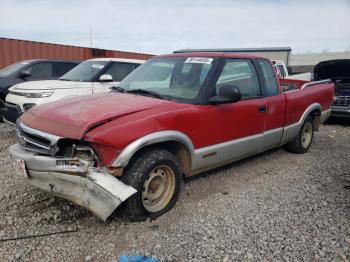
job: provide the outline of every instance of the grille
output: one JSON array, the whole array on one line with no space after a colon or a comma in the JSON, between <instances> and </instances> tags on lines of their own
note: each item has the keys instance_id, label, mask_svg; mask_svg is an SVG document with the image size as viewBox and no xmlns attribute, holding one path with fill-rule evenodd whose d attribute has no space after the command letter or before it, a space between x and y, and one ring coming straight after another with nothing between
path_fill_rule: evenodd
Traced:
<instances>
[{"instance_id":1,"label":"grille","mask_svg":"<svg viewBox=\"0 0 350 262\"><path fill-rule=\"evenodd\" d=\"M57 143L60 137L53 135L37 130L28 127L22 123L16 126L16 134L19 142L26 150L39 153L45 155L55 155L58 150Z\"/></svg>"},{"instance_id":2,"label":"grille","mask_svg":"<svg viewBox=\"0 0 350 262\"><path fill-rule=\"evenodd\" d=\"M16 105L7 103L5 105L6 107L2 110L4 119L9 122L14 123L16 123L17 118L21 115L22 112L21 111Z\"/></svg>"},{"instance_id":3,"label":"grille","mask_svg":"<svg viewBox=\"0 0 350 262\"><path fill-rule=\"evenodd\" d=\"M346 107L350 105L350 96L334 96L332 104L334 106L339 106Z\"/></svg>"}]
</instances>

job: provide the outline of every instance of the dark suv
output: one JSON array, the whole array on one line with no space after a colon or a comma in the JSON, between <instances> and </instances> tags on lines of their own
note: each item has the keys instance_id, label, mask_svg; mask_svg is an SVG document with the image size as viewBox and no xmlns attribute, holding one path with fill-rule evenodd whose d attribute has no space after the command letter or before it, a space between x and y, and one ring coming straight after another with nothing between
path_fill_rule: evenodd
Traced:
<instances>
[{"instance_id":1,"label":"dark suv","mask_svg":"<svg viewBox=\"0 0 350 262\"><path fill-rule=\"evenodd\" d=\"M333 101L331 107L331 116L347 117L350 118L350 59L340 59L338 60L331 60L323 61L318 64L314 67L314 76L315 80L330 79L334 82L335 86L334 96Z\"/></svg>"},{"instance_id":2,"label":"dark suv","mask_svg":"<svg viewBox=\"0 0 350 262\"><path fill-rule=\"evenodd\" d=\"M34 60L26 60L15 63L8 66L0 70L0 109L3 108L5 99L9 89L12 85L27 81L44 80L57 79L80 63L76 61L52 60L36 59ZM2 114L0 110L0 122L2 122Z\"/></svg>"}]
</instances>

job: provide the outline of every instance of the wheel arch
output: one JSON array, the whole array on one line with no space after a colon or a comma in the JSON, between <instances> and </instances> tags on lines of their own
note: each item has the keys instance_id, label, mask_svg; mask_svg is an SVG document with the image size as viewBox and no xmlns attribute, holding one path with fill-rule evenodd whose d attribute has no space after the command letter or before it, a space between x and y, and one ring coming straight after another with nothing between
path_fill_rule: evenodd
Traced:
<instances>
[{"instance_id":1,"label":"wheel arch","mask_svg":"<svg viewBox=\"0 0 350 262\"><path fill-rule=\"evenodd\" d=\"M116 158L112 163L112 166L117 167L121 167L125 168L135 158L136 158L139 153L147 149L154 148L161 148L168 151L172 153L176 156L179 161L182 171L185 176L189 176L193 170L194 148L192 142L188 136L181 132L177 131L161 131L149 134L136 140L131 143L120 152Z\"/></svg>"},{"instance_id":2,"label":"wheel arch","mask_svg":"<svg viewBox=\"0 0 350 262\"><path fill-rule=\"evenodd\" d=\"M321 118L322 107L321 106L319 103L313 103L305 110L299 122L301 128L301 126L305 121L308 116L311 116L313 120L313 122L314 130L318 131L319 129L320 122Z\"/></svg>"},{"instance_id":3,"label":"wheel arch","mask_svg":"<svg viewBox=\"0 0 350 262\"><path fill-rule=\"evenodd\" d=\"M312 111L311 111L309 115L311 116L313 120L313 124L314 130L319 131L319 127L321 122L321 109L316 109Z\"/></svg>"}]
</instances>

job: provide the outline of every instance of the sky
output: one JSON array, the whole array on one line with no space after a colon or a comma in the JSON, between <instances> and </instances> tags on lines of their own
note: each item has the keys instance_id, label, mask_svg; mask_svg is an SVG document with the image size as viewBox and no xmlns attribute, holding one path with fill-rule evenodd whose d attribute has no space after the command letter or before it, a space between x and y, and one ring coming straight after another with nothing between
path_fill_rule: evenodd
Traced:
<instances>
[{"instance_id":1,"label":"sky","mask_svg":"<svg viewBox=\"0 0 350 262\"><path fill-rule=\"evenodd\" d=\"M97 48L156 54L162 54L185 48L243 48L287 46L291 47L293 53L321 52L325 50L334 51L350 50L350 0L247 0L243 1L227 0L135 0L131 1L107 0L0 0L0 37L11 38L90 47L92 41L92 46Z\"/></svg>"}]
</instances>

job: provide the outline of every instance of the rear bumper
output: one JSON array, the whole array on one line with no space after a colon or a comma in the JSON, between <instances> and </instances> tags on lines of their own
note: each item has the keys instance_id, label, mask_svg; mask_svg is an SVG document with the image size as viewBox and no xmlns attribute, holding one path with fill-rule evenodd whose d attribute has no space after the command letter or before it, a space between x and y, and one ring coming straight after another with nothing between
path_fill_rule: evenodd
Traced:
<instances>
[{"instance_id":1,"label":"rear bumper","mask_svg":"<svg viewBox=\"0 0 350 262\"><path fill-rule=\"evenodd\" d=\"M332 106L331 109L331 116L349 117L350 117L350 107L344 107L336 106Z\"/></svg>"},{"instance_id":2,"label":"rear bumper","mask_svg":"<svg viewBox=\"0 0 350 262\"><path fill-rule=\"evenodd\" d=\"M66 160L72 160L39 155L25 151L20 145L16 144L9 147L9 152L13 157L24 160L28 176L28 182L37 187L56 196L69 200L89 210L102 220L106 221L107 219L120 204L136 192L135 189L123 183L114 177L100 169L90 167L86 161L80 160L75 166L62 164Z\"/></svg>"}]
</instances>

